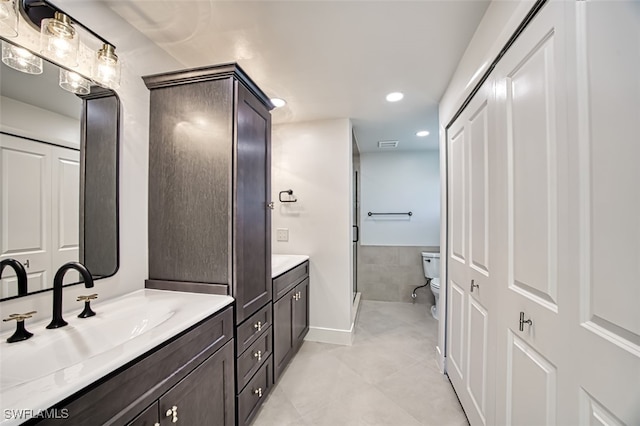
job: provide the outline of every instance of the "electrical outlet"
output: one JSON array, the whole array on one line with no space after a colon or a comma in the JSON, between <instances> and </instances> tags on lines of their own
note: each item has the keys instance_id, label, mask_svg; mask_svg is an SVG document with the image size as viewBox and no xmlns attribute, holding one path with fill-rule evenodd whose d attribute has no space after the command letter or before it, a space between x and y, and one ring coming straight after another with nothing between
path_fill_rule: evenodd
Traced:
<instances>
[{"instance_id":1,"label":"electrical outlet","mask_svg":"<svg viewBox=\"0 0 640 426\"><path fill-rule=\"evenodd\" d=\"M289 232L288 228L278 228L276 232L277 241L286 242L289 240Z\"/></svg>"}]
</instances>

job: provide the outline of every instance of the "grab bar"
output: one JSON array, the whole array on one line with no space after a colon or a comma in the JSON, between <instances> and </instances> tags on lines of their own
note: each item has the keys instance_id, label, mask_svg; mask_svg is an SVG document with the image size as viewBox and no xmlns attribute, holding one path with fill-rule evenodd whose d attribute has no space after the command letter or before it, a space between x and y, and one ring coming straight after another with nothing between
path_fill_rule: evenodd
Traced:
<instances>
[{"instance_id":1,"label":"grab bar","mask_svg":"<svg viewBox=\"0 0 640 426\"><path fill-rule=\"evenodd\" d=\"M405 215L412 216L413 213L410 210L409 212L403 213L396 212L388 213L381 213L367 212L368 216L381 215Z\"/></svg>"}]
</instances>

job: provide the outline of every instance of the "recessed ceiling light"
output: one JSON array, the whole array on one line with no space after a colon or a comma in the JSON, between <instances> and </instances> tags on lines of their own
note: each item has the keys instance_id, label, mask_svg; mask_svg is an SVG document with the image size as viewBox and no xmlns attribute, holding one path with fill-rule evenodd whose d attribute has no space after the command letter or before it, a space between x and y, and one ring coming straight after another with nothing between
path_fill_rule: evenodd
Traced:
<instances>
[{"instance_id":1,"label":"recessed ceiling light","mask_svg":"<svg viewBox=\"0 0 640 426\"><path fill-rule=\"evenodd\" d=\"M282 107L286 105L286 101L282 99L278 98L271 98L270 100L274 107L278 108Z\"/></svg>"},{"instance_id":2,"label":"recessed ceiling light","mask_svg":"<svg viewBox=\"0 0 640 426\"><path fill-rule=\"evenodd\" d=\"M416 136L421 137L425 137L429 135L430 134L429 131L423 130L416 132Z\"/></svg>"},{"instance_id":3,"label":"recessed ceiling light","mask_svg":"<svg viewBox=\"0 0 640 426\"><path fill-rule=\"evenodd\" d=\"M389 102L395 102L400 101L404 97L403 93L399 92L391 92L393 93L389 93L386 97L386 100Z\"/></svg>"}]
</instances>

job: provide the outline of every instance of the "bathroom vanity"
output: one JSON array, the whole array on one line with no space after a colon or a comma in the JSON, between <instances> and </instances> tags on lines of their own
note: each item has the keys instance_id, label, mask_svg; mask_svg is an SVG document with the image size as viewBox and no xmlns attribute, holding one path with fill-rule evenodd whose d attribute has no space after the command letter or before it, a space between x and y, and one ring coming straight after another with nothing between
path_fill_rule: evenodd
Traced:
<instances>
[{"instance_id":1,"label":"bathroom vanity","mask_svg":"<svg viewBox=\"0 0 640 426\"><path fill-rule=\"evenodd\" d=\"M309 328L309 257L301 255L273 255L272 271L273 281L274 353L274 381L277 381L283 371L301 346Z\"/></svg>"},{"instance_id":2,"label":"bathroom vanity","mask_svg":"<svg viewBox=\"0 0 640 426\"><path fill-rule=\"evenodd\" d=\"M183 424L235 425L234 355L232 298L228 296L170 292L144 289L97 305L98 316L82 319L67 315L68 326L53 330L45 330L45 322L26 325L35 335L27 341L11 344L2 341L2 386L0 394L3 415L0 425L29 424L44 424L85 425L89 424L138 425L171 424L176 417ZM58 418L27 420L41 410L47 410L46 415Z\"/></svg>"}]
</instances>

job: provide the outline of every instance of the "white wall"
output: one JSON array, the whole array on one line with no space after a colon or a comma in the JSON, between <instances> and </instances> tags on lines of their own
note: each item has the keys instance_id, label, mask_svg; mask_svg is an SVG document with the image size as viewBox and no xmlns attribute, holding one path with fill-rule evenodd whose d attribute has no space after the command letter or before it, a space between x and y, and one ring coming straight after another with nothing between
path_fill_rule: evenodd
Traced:
<instances>
[{"instance_id":1,"label":"white wall","mask_svg":"<svg viewBox=\"0 0 640 426\"><path fill-rule=\"evenodd\" d=\"M273 254L305 254L310 256L310 331L306 339L336 343L351 344L351 266L351 188L352 184L351 159L351 124L347 118L323 121L277 125L273 126L272 137L272 197L276 206L272 216ZM299 202L286 204L278 202L278 191L292 189ZM276 228L289 228L289 242L276 241Z\"/></svg>"},{"instance_id":2,"label":"white wall","mask_svg":"<svg viewBox=\"0 0 640 426\"><path fill-rule=\"evenodd\" d=\"M28 104L4 96L0 96L0 129L13 134L25 137L78 149L80 145L80 121L63 115Z\"/></svg>"},{"instance_id":3,"label":"white wall","mask_svg":"<svg viewBox=\"0 0 640 426\"><path fill-rule=\"evenodd\" d=\"M447 284L446 255L447 251L446 240L446 202L447 196L446 185L446 127L489 65L497 56L501 49L534 4L535 0L506 1L493 0L488 8L455 71L447 89L440 101L439 108L439 130L441 177L443 184L441 195L441 283ZM445 322L440 320L438 345L436 349L440 368L444 370L445 340ZM447 288L441 286L440 297L440 306L446 306Z\"/></svg>"},{"instance_id":4,"label":"white wall","mask_svg":"<svg viewBox=\"0 0 640 426\"><path fill-rule=\"evenodd\" d=\"M132 29L104 5L93 2L79 2L71 0L61 0L55 4L116 45L119 58L123 61L121 89L117 90L121 102L120 179L120 267L115 276L96 281L93 291L100 295L94 306L96 311L100 311L100 301L127 293L144 287L144 281L148 276L147 223L147 209L149 92L141 79L143 75L180 68L179 64L150 43L146 38ZM0 314L4 317L11 313L35 310L39 313L30 321L51 320L52 292L46 292L0 303ZM78 295L87 293L83 286L74 286L63 289L63 310L77 312L82 307L75 300ZM11 323L0 323L1 331L16 327Z\"/></svg>"},{"instance_id":5,"label":"white wall","mask_svg":"<svg viewBox=\"0 0 640 426\"><path fill-rule=\"evenodd\" d=\"M417 151L415 152L365 152L361 154L361 216L360 220L362 245L425 246L438 246L440 242L440 169L438 151ZM368 216L367 212L409 212L413 212L412 216Z\"/></svg>"}]
</instances>

